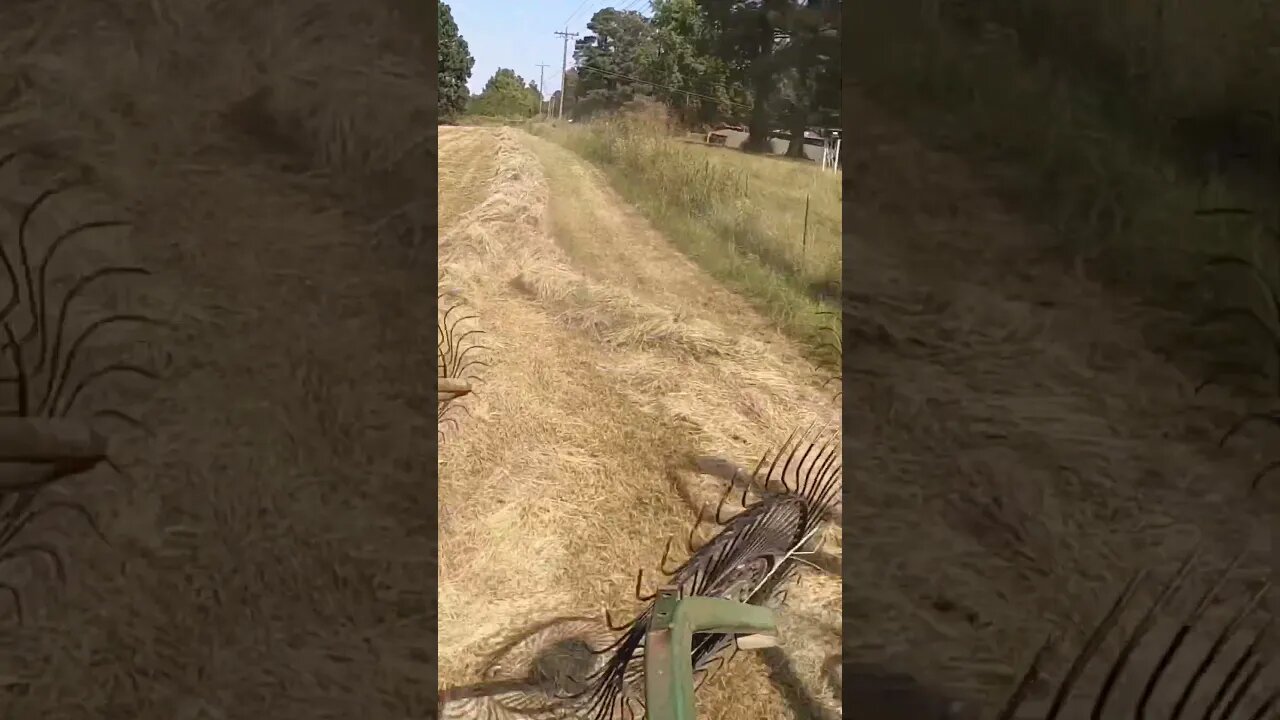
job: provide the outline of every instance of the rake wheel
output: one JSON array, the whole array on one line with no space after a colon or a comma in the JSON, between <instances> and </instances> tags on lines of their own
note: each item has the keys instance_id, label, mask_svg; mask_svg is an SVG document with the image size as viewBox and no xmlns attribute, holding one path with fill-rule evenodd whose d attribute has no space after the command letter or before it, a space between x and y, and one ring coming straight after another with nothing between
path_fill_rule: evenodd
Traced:
<instances>
[{"instance_id":1,"label":"rake wheel","mask_svg":"<svg viewBox=\"0 0 1280 720\"><path fill-rule=\"evenodd\" d=\"M50 560L59 579L65 578L62 558L55 548L41 543L19 543L20 535L38 518L61 509L80 516L95 534L105 541L90 513L82 504L64 500L40 501L41 492L62 479L78 475L104 463L119 471L109 456L109 442L94 423L111 419L145 431L144 424L117 408L100 409L85 418L73 418L85 393L105 378L127 374L155 381L159 376L151 369L122 361L91 368L79 367L86 345L97 335L119 324L164 324L144 314L112 313L99 316L75 333L69 331L70 308L92 287L109 278L147 276L145 268L130 266L101 266L77 278L60 298L51 297L50 268L78 241L90 236L96 230L129 226L125 221L103 220L76 224L53 238L39 258L34 258L30 242L31 220L54 199L77 186L68 184L43 191L22 209L16 228L14 255L0 241L0 262L10 292L0 309L0 329L3 333L0 385L12 389L7 402L0 402L0 564L39 554ZM12 586L0 583L0 587L12 597L20 621L23 612L19 593ZM0 171L22 155L16 152L0 156Z\"/></svg>"},{"instance_id":2,"label":"rake wheel","mask_svg":"<svg viewBox=\"0 0 1280 720\"><path fill-rule=\"evenodd\" d=\"M1235 602L1230 618L1214 631L1207 613L1234 568L1235 563L1219 573L1215 581L1200 594L1192 610L1177 623L1170 638L1155 642L1152 631L1173 597L1185 584L1196 558L1188 557L1127 634L1120 630L1120 618L1131 607L1144 574L1132 578L1096 626L1056 684L1044 710L1028 708L1028 698L1054 643L1048 641L1040 648L998 715L999 720L1055 720L1060 717L1083 717L1080 707L1069 713L1067 709L1080 700L1090 708L1089 718L1104 718L1109 707L1120 711L1109 717L1169 720L1185 717L1216 718L1220 720L1267 720L1274 717L1280 702L1280 688L1265 689L1259 681L1271 661L1263 646L1273 621L1261 607L1270 588L1267 582L1240 602ZM1135 654L1147 640L1161 653L1155 663L1136 670L1140 696L1122 706L1116 692L1123 674L1134 665ZM1118 654L1109 664L1093 664L1108 639L1123 638ZM1106 670L1096 689L1080 694L1080 682L1088 670ZM1198 650L1187 643L1194 633L1205 633L1213 638L1206 649ZM1171 669L1190 659L1191 677L1171 677ZM1172 708L1157 700L1173 699ZM1231 646L1246 641L1244 648ZM1200 710L1191 708L1198 699Z\"/></svg>"},{"instance_id":3,"label":"rake wheel","mask_svg":"<svg viewBox=\"0 0 1280 720\"><path fill-rule=\"evenodd\" d=\"M806 439L807 433L793 434L770 460L768 455L758 463L749 481L741 483L743 509L731 518L721 517L727 498L738 489L730 482L716 509L714 520L722 526L717 535L694 549L691 534L686 546L692 554L674 570L665 569L672 543L668 540L661 565L666 585L675 586L683 596L716 597L776 608L782 605L804 555L813 551L817 534L834 505L838 502L841 488L841 462L839 448L831 439ZM600 720L643 717L642 689L645 639L656 595L642 595L643 571L637 574L636 598L649 604L632 621L617 627L606 612L607 624L621 635L607 650L609 658L599 672L589 679L588 689L576 696L586 708L582 716ZM736 635L701 632L694 635L691 660L698 685L729 661L737 651ZM748 488L761 488L753 502L748 499Z\"/></svg>"},{"instance_id":4,"label":"rake wheel","mask_svg":"<svg viewBox=\"0 0 1280 720\"><path fill-rule=\"evenodd\" d=\"M485 349L471 339L484 333L480 329L462 329L462 323L477 319L474 315L457 313L459 305L449 306L442 315L438 315L437 331L438 339L438 416L439 436L443 438L444 426L450 424L457 429L457 419L449 414L456 407L467 413L466 406L457 403L458 399L474 393L473 381L479 379L475 374L476 368L487 367L486 363L474 357L475 353ZM438 296L440 303L444 304L444 293Z\"/></svg>"}]
</instances>

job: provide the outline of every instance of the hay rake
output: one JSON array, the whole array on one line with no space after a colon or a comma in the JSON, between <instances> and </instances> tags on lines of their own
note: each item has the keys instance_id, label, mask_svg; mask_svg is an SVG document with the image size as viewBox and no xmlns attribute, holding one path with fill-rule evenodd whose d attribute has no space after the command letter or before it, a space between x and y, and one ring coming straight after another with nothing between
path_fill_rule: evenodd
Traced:
<instances>
[{"instance_id":1,"label":"hay rake","mask_svg":"<svg viewBox=\"0 0 1280 720\"><path fill-rule=\"evenodd\" d=\"M474 357L474 353L484 350L483 346L471 341L475 336L482 335L483 331L476 329L462 329L461 324L477 319L476 315L456 314L459 306L454 304L438 316L437 330L438 340L438 422L440 437L443 437L444 427L451 424L457 430L457 420L449 414L455 408L460 408L465 413L470 413L465 405L456 402L461 398L474 393L473 381L480 379L474 374L477 368L487 367L486 363ZM438 296L439 304L444 304L444 293Z\"/></svg>"},{"instance_id":2,"label":"hay rake","mask_svg":"<svg viewBox=\"0 0 1280 720\"><path fill-rule=\"evenodd\" d=\"M642 595L643 571L637 574L635 597L647 606L628 623L616 626L610 613L605 612L606 629L590 634L595 671L568 684L578 689L570 692L516 682L512 687L492 687L481 696L453 698L441 713L448 720L539 720L566 719L693 720L696 689L740 649L757 649L775 644L776 628L773 611L785 601L787 589L840 493L841 472L839 449L833 441L795 432L778 452L759 461L749 480L729 483L711 518L723 527L710 540L696 547L693 538L709 507L704 507L685 542L690 556L676 568L666 569L674 541L668 540L660 566L667 579L655 594ZM741 485L742 510L726 518L725 506ZM748 501L752 487L757 497Z\"/></svg>"},{"instance_id":3,"label":"hay rake","mask_svg":"<svg viewBox=\"0 0 1280 720\"><path fill-rule=\"evenodd\" d=\"M685 540L690 556L674 569L666 569L673 541L668 540L659 569L667 579L657 593L642 595L643 571L637 573L635 598L649 604L629 622L617 626L606 611L606 624L621 635L606 651L610 656L583 692L573 696L584 702L583 716L599 720L648 717L652 720L693 717L694 694L701 683L731 660L738 650L765 647L774 643L775 628L772 610L784 604L787 590L805 556L815 550L815 539L841 492L840 447L830 439L816 438L807 433L794 433L772 457L763 457L751 474L755 482L729 483L712 517L722 529L698 548L692 540L697 524ZM741 510L731 517L723 516L727 502L741 484ZM747 497L752 486L761 489L754 501ZM707 516L705 506L699 514L699 523Z\"/></svg>"},{"instance_id":4,"label":"hay rake","mask_svg":"<svg viewBox=\"0 0 1280 720\"><path fill-rule=\"evenodd\" d=\"M110 456L108 437L95 428L95 421L114 420L145 431L145 426L133 416L115 408L99 409L85 418L72 417L86 391L110 376L131 375L156 381L157 373L134 363L116 362L77 373L78 363L92 338L117 324L164 324L148 316L130 313L104 313L74 334L68 332L70 308L93 286L108 278L146 276L149 271L135 266L103 266L79 276L54 304L50 287L50 267L74 242L99 229L128 227L125 221L107 220L78 223L54 237L38 260L32 258L30 230L34 217L53 200L77 185L67 184L43 191L23 208L17 224L15 242L16 260L0 241L0 261L11 292L0 309L5 375L0 378L0 386L12 389L8 402L0 407L0 564L39 554L51 561L59 581L65 578L64 561L56 548L41 542L20 542L21 535L38 519L60 509L78 515L100 539L106 541L84 504L65 500L41 500L42 492L57 482L105 464L121 472ZM22 620L21 595L12 585L0 583L0 588L12 597L17 615ZM22 155L16 152L0 157L0 171Z\"/></svg>"}]
</instances>

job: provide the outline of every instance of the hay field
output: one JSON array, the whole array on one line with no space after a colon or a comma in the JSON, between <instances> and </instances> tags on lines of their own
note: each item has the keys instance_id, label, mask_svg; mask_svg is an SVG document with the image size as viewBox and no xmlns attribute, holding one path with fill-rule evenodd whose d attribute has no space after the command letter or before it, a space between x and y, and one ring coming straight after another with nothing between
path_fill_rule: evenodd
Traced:
<instances>
[{"instance_id":1,"label":"hay field","mask_svg":"<svg viewBox=\"0 0 1280 720\"><path fill-rule=\"evenodd\" d=\"M619 618L634 610L635 571L644 568L649 591L667 538L687 535L702 501L718 496L721 479L698 472L700 457L710 456L747 466L801 425L836 426L840 410L824 370L816 367L745 299L723 288L617 197L597 169L559 145L511 128L451 127L440 129L441 211L440 262L444 298L474 316L488 364L455 427L448 427L440 448L440 675L442 688L462 688L497 678L521 676L528 668L491 666L503 646L559 617L601 619L606 606ZM827 671L839 650L840 581L815 570L790 594L782 615L784 646L772 653L743 653L713 676L700 696L702 717L810 718L840 716ZM828 539L828 552L839 556L838 534ZM485 193L457 187L483 181Z\"/></svg>"},{"instance_id":2,"label":"hay field","mask_svg":"<svg viewBox=\"0 0 1280 720\"><path fill-rule=\"evenodd\" d=\"M11 243L19 209L60 178L86 184L49 202L32 228L32 241L43 249L67 222L123 218L133 227L101 232L78 247L151 270L150 278L111 278L94 287L92 305L135 307L171 324L169 331L122 331L111 343L136 345L164 371L161 382L133 389L125 376L104 381L83 411L112 407L132 412L150 427L151 435L111 425L123 477L103 468L63 486L63 493L88 505L108 543L60 515L32 528L26 541L56 543L65 554L68 582L60 588L37 563L5 565L3 580L23 587L27 622L18 625L8 604L0 608L0 706L5 717L91 719L430 717L435 710L434 663L436 640L429 592L435 577L430 391L424 371L434 270L415 253L436 224L432 188L434 78L424 50L422 17L382 4L175 1L171 2L11 2L0 7L0 151L25 150L22 160L4 169L0 241Z\"/></svg>"}]
</instances>

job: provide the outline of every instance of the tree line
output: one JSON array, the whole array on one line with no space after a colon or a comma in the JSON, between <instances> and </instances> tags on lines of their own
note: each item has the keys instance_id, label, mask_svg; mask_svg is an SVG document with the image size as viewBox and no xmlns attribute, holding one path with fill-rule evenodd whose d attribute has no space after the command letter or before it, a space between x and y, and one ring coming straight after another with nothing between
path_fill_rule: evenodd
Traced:
<instances>
[{"instance_id":1,"label":"tree line","mask_svg":"<svg viewBox=\"0 0 1280 720\"><path fill-rule=\"evenodd\" d=\"M795 138L788 154L800 155L805 127L840 125L840 0L654 0L652 17L610 7L597 11L587 24L587 32L574 43L574 67L564 80L565 93L554 92L549 104L575 120L611 112L638 98L651 98L668 106L685 126L706 126L724 122L749 125L750 135L744 150L765 151L771 130L783 129ZM466 47L450 17L446 28L447 5L441 4L441 118L464 112L529 117L540 111L536 83L526 82L512 70L500 69L477 96L468 97L464 89L471 65L466 63L466 78L456 79Z\"/></svg>"}]
</instances>

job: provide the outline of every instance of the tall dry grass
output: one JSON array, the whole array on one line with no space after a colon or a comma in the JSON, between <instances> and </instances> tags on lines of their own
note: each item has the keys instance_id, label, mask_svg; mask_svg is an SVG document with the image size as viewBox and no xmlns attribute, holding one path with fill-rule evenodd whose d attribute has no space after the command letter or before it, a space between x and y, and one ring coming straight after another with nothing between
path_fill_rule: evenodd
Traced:
<instances>
[{"instance_id":1,"label":"tall dry grass","mask_svg":"<svg viewBox=\"0 0 1280 720\"><path fill-rule=\"evenodd\" d=\"M1175 113L1209 112L1229 101L1210 89L1217 82L1250 87L1262 75L1244 74L1241 48L1207 61L1227 39L1203 38L1169 28L1162 55L1143 55L1145 63L1167 62L1161 86L1170 104L1125 110L1148 95L1144 92L1124 101L1121 92L1073 66L1066 43L1046 38L1044 46L1031 46L1034 33L1017 31L1013 26L1031 27L1037 12L1061 14L1057 34L1085 44L1142 45L1145 31L1135 25L1156 0L1129 4L1126 12L1102 10L1104 3L1058 1L1017 12L995 1L983 3L965 18L946 15L957 7L928 2L867 5L847 47L848 75L858 90L888 108L932 142L980 161L986 176L1007 200L1052 231L1066 260L1086 263L1098 276L1127 291L1184 312L1197 313L1226 304L1261 303L1235 275L1205 272L1207 259L1222 255L1249 258L1272 284L1280 280L1280 253L1267 235L1265 219L1276 204L1250 185L1182 163L1158 128ZM1243 332L1212 333L1208 352L1256 364L1257 343ZM1201 218L1195 211L1216 205L1258 208L1258 218ZM1209 4L1186 3L1177 22L1189 26L1217 11ZM1247 25L1242 3L1230 3L1241 15L1223 14L1215 26ZM1240 33L1240 42L1262 43L1255 28ZM1242 105L1244 96L1264 92L1262 84L1231 101ZM1181 54L1185 46L1200 42L1197 53ZM996 21L1002 12L1012 18L1005 25ZM1258 45L1253 60L1264 55Z\"/></svg>"},{"instance_id":2,"label":"tall dry grass","mask_svg":"<svg viewBox=\"0 0 1280 720\"><path fill-rule=\"evenodd\" d=\"M259 3L248 0L177 0L165 3L108 2L64 2L56 9L37 2L6 3L0 9L0 87L9 89L0 105L0 138L13 145L34 146L92 168L99 179L134 198L149 195L175 165L216 167L220 158L250 156L282 166L345 203L349 210L391 235L418 245L434 234L435 100L430 14L424 4L395 1L353 4L332 1Z\"/></svg>"},{"instance_id":3,"label":"tall dry grass","mask_svg":"<svg viewBox=\"0 0 1280 720\"><path fill-rule=\"evenodd\" d=\"M841 284L841 191L839 174L822 171L813 163L752 155L685 142L660 106L640 104L608 118L576 125L533 124L531 130L572 150L602 169L620 194L640 209L679 249L721 281L751 299L781 328L806 341L829 336Z\"/></svg>"}]
</instances>

